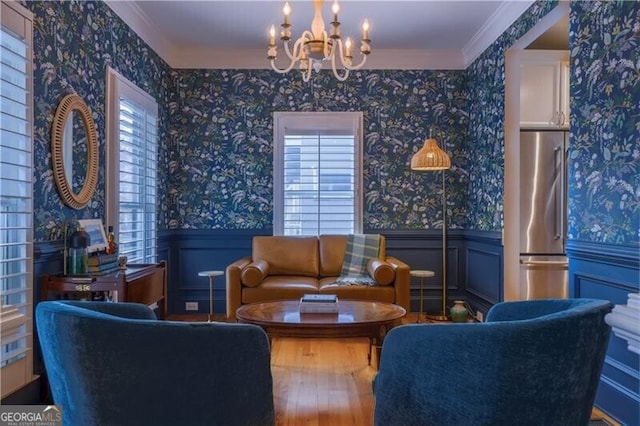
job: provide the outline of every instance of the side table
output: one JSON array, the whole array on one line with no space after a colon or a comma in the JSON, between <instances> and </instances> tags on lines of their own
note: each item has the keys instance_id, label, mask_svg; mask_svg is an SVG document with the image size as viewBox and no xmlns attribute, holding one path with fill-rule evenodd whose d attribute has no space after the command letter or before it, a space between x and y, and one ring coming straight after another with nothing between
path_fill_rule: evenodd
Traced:
<instances>
[{"instance_id":1,"label":"side table","mask_svg":"<svg viewBox=\"0 0 640 426\"><path fill-rule=\"evenodd\" d=\"M420 310L416 322L418 323L422 322L420 320L423 313L423 296L424 278L432 277L436 274L432 271L428 270L411 270L410 273L411 276L420 278Z\"/></svg>"},{"instance_id":2,"label":"side table","mask_svg":"<svg viewBox=\"0 0 640 426\"><path fill-rule=\"evenodd\" d=\"M212 270L208 271L202 271L197 274L200 276L209 276L209 309L208 322L212 322L213 310L213 287L214 277L223 275L225 272L218 270Z\"/></svg>"}]
</instances>

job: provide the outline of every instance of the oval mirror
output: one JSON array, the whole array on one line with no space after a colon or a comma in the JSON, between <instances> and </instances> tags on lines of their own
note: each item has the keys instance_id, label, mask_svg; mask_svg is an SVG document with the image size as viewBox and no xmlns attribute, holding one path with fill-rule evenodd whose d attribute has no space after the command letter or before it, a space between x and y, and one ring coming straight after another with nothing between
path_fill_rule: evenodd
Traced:
<instances>
[{"instance_id":1,"label":"oval mirror","mask_svg":"<svg viewBox=\"0 0 640 426\"><path fill-rule=\"evenodd\" d=\"M96 189L98 173L98 151L96 129L90 110L79 96L75 94L71 94L64 97L56 110L53 122L52 135L52 156L54 179L59 192L65 204L75 209L81 209L89 203Z\"/></svg>"}]
</instances>

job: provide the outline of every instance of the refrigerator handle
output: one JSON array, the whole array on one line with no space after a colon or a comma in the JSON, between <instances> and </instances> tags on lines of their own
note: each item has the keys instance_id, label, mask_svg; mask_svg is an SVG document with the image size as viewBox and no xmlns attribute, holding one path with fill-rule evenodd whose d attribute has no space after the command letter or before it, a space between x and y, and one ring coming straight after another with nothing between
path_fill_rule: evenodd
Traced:
<instances>
[{"instance_id":1,"label":"refrigerator handle","mask_svg":"<svg viewBox=\"0 0 640 426\"><path fill-rule=\"evenodd\" d=\"M564 207L563 203L564 191L564 185L562 181L564 179L563 172L563 157L562 159L563 152L562 147L558 146L554 147L555 167L556 188L554 192L555 200L554 199L555 210L554 233L555 234L554 238L558 240L562 238L563 229L563 217L562 212Z\"/></svg>"}]
</instances>

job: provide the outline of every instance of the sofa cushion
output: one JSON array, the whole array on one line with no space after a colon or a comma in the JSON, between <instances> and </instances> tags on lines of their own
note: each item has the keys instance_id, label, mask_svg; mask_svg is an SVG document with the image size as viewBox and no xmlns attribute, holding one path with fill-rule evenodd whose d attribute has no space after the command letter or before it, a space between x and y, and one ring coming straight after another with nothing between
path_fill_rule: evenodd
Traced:
<instances>
[{"instance_id":1,"label":"sofa cushion","mask_svg":"<svg viewBox=\"0 0 640 426\"><path fill-rule=\"evenodd\" d=\"M378 285L389 285L394 281L395 277L395 272L392 266L387 263L386 261L378 259L372 259L368 261L367 270L371 276L375 280Z\"/></svg>"},{"instance_id":2,"label":"sofa cushion","mask_svg":"<svg viewBox=\"0 0 640 426\"><path fill-rule=\"evenodd\" d=\"M298 299L305 294L313 294L318 292L318 280L315 278L299 276L267 276L260 285L252 288L246 287L242 287L242 302L243 304L274 300L285 300Z\"/></svg>"},{"instance_id":3,"label":"sofa cushion","mask_svg":"<svg viewBox=\"0 0 640 426\"><path fill-rule=\"evenodd\" d=\"M269 270L269 265L267 261L263 260L256 260L251 263L243 268L241 274L241 278L242 284L250 287L254 287L260 284L267 275Z\"/></svg>"},{"instance_id":4,"label":"sofa cushion","mask_svg":"<svg viewBox=\"0 0 640 426\"><path fill-rule=\"evenodd\" d=\"M320 277L335 276L339 276L341 271L345 251L347 243L347 235L320 235L319 240L320 268Z\"/></svg>"},{"instance_id":5,"label":"sofa cushion","mask_svg":"<svg viewBox=\"0 0 640 426\"><path fill-rule=\"evenodd\" d=\"M336 294L340 300L365 300L391 303L395 303L395 290L394 286L373 286L359 285L343 286L335 283L336 277L327 277L320 280L319 287L320 285L319 294Z\"/></svg>"},{"instance_id":6,"label":"sofa cushion","mask_svg":"<svg viewBox=\"0 0 640 426\"><path fill-rule=\"evenodd\" d=\"M252 257L254 261L259 260L265 260L269 265L268 276L283 275L292 275L314 277L318 277L319 273L319 260L318 237L266 236L257 236L253 238L252 251Z\"/></svg>"}]
</instances>

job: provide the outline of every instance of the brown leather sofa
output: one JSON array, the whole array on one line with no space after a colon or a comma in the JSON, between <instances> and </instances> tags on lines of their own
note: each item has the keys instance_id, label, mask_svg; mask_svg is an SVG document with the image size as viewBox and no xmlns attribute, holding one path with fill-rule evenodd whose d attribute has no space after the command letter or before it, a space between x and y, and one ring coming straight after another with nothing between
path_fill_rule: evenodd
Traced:
<instances>
[{"instance_id":1,"label":"brown leather sofa","mask_svg":"<svg viewBox=\"0 0 640 426\"><path fill-rule=\"evenodd\" d=\"M334 282L340 274L347 241L347 235L323 235L318 237L271 236L255 236L252 242L252 256L237 260L226 268L226 301L227 319L232 321L236 319L236 310L243 304L274 300L298 300L303 294L312 293L337 294L340 300L365 300L387 302L399 305L410 311L410 271L408 265L393 257L386 257L386 242L383 236L380 243L379 259L368 261L367 270L378 284L373 286L361 285L339 285Z\"/></svg>"}]
</instances>

